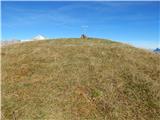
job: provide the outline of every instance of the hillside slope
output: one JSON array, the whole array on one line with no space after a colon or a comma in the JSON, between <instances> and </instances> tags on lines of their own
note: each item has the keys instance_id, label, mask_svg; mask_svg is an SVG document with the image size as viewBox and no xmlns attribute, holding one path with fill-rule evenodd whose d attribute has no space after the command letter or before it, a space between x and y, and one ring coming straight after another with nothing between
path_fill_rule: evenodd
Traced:
<instances>
[{"instance_id":1,"label":"hillside slope","mask_svg":"<svg viewBox=\"0 0 160 120\"><path fill-rule=\"evenodd\" d=\"M2 71L2 116L3 120L10 120L16 118L16 120L159 120L160 118L160 55L153 53L124 44L115 42L109 40L95 39L63 39L40 41L29 42L2 47L2 65L1 63Z\"/></svg>"}]
</instances>

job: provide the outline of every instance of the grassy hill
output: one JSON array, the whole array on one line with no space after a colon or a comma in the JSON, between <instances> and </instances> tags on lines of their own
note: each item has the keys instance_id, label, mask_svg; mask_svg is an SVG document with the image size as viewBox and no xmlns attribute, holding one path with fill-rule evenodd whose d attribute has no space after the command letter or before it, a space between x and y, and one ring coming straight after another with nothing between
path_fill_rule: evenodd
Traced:
<instances>
[{"instance_id":1,"label":"grassy hill","mask_svg":"<svg viewBox=\"0 0 160 120\"><path fill-rule=\"evenodd\" d=\"M2 119L5 120L83 120L160 120L160 55L155 53L150 52L124 44L108 40L96 39L77 39L71 38L73 39L63 39L40 41L35 41L12 45L3 47L1 52L2 56L1 66L2 70Z\"/></svg>"}]
</instances>

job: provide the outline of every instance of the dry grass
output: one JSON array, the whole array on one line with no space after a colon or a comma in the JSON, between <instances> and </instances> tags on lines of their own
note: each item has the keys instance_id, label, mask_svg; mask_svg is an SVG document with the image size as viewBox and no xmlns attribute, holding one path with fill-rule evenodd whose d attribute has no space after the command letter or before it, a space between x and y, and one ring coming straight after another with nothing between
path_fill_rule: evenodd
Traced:
<instances>
[{"instance_id":1,"label":"dry grass","mask_svg":"<svg viewBox=\"0 0 160 120\"><path fill-rule=\"evenodd\" d=\"M86 39L88 40L78 39L65 39L42 41L37 41L6 46L2 48L2 116L3 120L11 120L15 118L18 120L91 120L159 120L160 118L160 55L156 54L127 45L107 40L93 39Z\"/></svg>"}]
</instances>

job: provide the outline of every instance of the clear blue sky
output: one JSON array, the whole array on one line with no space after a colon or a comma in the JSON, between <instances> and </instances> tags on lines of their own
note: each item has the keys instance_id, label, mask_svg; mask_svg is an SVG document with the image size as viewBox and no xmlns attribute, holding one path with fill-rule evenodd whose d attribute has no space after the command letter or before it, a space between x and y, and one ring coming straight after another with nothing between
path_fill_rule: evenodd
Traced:
<instances>
[{"instance_id":1,"label":"clear blue sky","mask_svg":"<svg viewBox=\"0 0 160 120\"><path fill-rule=\"evenodd\" d=\"M108 38L113 40L122 42L129 43L138 47L149 48L153 48L160 47L158 44L160 40L159 36L160 32L159 30L160 24L159 26L160 21L159 19L160 13L160 2L97 2L61 2L63 1L57 2L52 1L44 2L35 2L31 1L29 2L2 2L2 40L6 39L14 39L12 38L21 39L26 39L31 38L37 35L37 34L41 34L50 38L79 37L84 31L82 26L86 26L86 32L88 36L93 37L104 38Z\"/></svg>"}]
</instances>

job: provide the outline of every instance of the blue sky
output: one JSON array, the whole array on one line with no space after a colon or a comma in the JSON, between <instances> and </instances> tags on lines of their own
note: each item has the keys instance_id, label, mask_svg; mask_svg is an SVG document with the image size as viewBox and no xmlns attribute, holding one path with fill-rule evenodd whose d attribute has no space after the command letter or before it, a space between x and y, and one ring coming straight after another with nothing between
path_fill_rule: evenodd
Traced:
<instances>
[{"instance_id":1,"label":"blue sky","mask_svg":"<svg viewBox=\"0 0 160 120\"><path fill-rule=\"evenodd\" d=\"M147 48L153 48L160 47L159 43L160 39L159 37L160 31L159 32L160 22L159 18L160 12L160 2L100 2L96 1L92 2L66 2L62 1L58 2L53 1L43 2L37 2L30 1L26 2L3 2L1 7L2 11L2 40L14 39L26 39L31 38L39 34L43 35L50 38L58 38L79 37L84 31L89 37L108 38L117 41L128 43L138 47Z\"/></svg>"}]
</instances>

